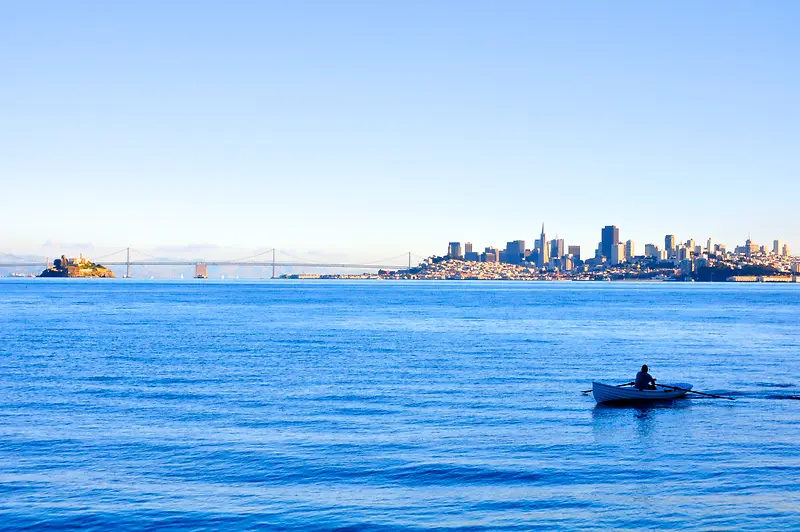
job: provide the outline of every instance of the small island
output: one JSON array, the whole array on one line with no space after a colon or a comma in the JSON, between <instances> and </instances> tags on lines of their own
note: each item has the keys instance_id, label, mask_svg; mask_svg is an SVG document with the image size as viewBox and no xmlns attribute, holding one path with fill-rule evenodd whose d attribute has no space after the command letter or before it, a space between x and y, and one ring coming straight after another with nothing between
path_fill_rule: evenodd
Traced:
<instances>
[{"instance_id":1,"label":"small island","mask_svg":"<svg viewBox=\"0 0 800 532\"><path fill-rule=\"evenodd\" d=\"M43 271L38 277L77 278L114 278L115 276L112 271L99 264L93 263L85 257L73 258L68 258L62 254L61 259L55 259L52 266Z\"/></svg>"}]
</instances>

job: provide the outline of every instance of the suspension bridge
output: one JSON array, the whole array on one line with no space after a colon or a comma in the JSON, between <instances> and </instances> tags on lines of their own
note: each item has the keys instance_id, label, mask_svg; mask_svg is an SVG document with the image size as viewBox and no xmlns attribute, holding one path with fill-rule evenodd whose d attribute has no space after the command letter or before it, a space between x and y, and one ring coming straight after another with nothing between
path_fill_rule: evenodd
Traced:
<instances>
[{"instance_id":1,"label":"suspension bridge","mask_svg":"<svg viewBox=\"0 0 800 532\"><path fill-rule=\"evenodd\" d=\"M218 267L267 267L272 269L272 278L276 278L276 273L279 268L318 268L341 269L380 270L394 271L412 268L412 258L419 261L424 260L424 257L411 252L370 262L352 263L340 262L316 262L294 256L285 251L273 248L248 256L236 259L219 260L191 259L173 259L155 256L127 247L99 257L89 257L92 262L108 267L115 266L126 266L125 277L132 277L132 267L177 266L195 266L195 276L204 276L209 266ZM37 267L49 268L52 264L49 258L42 261L33 260L9 253L0 252L0 268ZM401 259L406 259L404 264L399 263Z\"/></svg>"}]
</instances>

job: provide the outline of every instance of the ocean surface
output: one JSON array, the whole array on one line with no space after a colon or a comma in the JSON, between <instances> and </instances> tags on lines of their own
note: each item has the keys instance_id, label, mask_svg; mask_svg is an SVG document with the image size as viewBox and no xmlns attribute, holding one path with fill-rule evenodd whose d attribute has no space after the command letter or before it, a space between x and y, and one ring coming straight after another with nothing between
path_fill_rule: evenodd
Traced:
<instances>
[{"instance_id":1,"label":"ocean surface","mask_svg":"<svg viewBox=\"0 0 800 532\"><path fill-rule=\"evenodd\" d=\"M205 529L424 531L607 529L800 529L800 286L765 284L253 281L0 280L0 530L81 528L102 530ZM698 397L639 407L598 406L586 390L594 379L610 383L630 382L644 362L661 382L691 382L697 390L734 396L736 401Z\"/></svg>"}]
</instances>

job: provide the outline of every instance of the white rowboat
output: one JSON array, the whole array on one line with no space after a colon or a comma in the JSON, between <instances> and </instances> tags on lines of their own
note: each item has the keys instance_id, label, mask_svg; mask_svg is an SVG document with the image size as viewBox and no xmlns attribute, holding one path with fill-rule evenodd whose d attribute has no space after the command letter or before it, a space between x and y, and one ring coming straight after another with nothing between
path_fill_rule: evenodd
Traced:
<instances>
[{"instance_id":1,"label":"white rowboat","mask_svg":"<svg viewBox=\"0 0 800 532\"><path fill-rule=\"evenodd\" d=\"M682 397L686 395L687 391L691 389L693 385L686 383L677 383L668 385L685 389L683 390L675 390L667 388L659 388L655 390L639 390L632 386L619 387L596 382L592 382L592 388L593 396L598 403L602 403L616 401L649 401L668 400Z\"/></svg>"}]
</instances>

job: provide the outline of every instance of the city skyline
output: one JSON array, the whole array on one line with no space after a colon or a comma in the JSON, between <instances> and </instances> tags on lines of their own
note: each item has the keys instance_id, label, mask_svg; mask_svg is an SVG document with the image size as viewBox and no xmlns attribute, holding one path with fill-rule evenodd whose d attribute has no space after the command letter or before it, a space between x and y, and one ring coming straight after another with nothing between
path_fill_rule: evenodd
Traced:
<instances>
[{"instance_id":1,"label":"city skyline","mask_svg":"<svg viewBox=\"0 0 800 532\"><path fill-rule=\"evenodd\" d=\"M772 237L762 240L754 238L749 234L730 242L710 236L700 237L696 235L683 238L674 234L666 233L660 238L635 239L627 237L627 233L615 225L600 227L597 240L592 244L577 243L572 239L563 237L560 232L553 232L554 237L546 241L560 240L565 251L570 247L580 247L584 259L594 255L597 248L603 241L603 230L612 227L616 229L618 239L623 246L630 241L634 244L639 255L644 255L646 246L653 244L665 250L665 237L673 237L678 245L690 240L705 244L711 242L724 245L730 250L745 243L749 239L772 251L776 241L790 249L800 249L793 247L791 241L778 237ZM396 246L375 247L366 246L347 249L330 249L306 248L299 246L283 248L290 254L301 254L303 259L325 261L369 261L382 257L387 253L398 255L409 252L417 256L437 256L447 254L442 252L441 243L434 249L413 248L404 251ZM259 253L276 246L266 244L258 246L227 246L215 244L190 244L186 245L171 245L155 247L135 246L148 253L154 253L161 257L219 259L242 256L252 252ZM60 242L49 240L38 246L32 245L15 248L0 246L0 254L54 257L66 253L71 256L85 254L101 255L121 250L119 246L97 246L90 242ZM469 239L448 241L472 245L479 253L486 248L491 247L500 251L505 248L502 238L498 238L486 244ZM524 245L539 243L541 234L540 238L505 240L506 243L520 242ZM547 248L548 260L553 250ZM546 224L542 223L541 230L543 234Z\"/></svg>"},{"instance_id":2,"label":"city skyline","mask_svg":"<svg viewBox=\"0 0 800 532\"><path fill-rule=\"evenodd\" d=\"M597 225L607 220L624 229L624 239L644 243L667 230L684 239L713 237L730 245L748 233L760 243L779 238L800 247L800 212L792 193L798 160L794 139L800 138L800 69L795 68L800 42L795 26L800 5L791 3L678 2L667 5L505 3L499 6L476 2L380 4L353 2L295 4L241 1L234 6L146 2L129 5L10 4L4 7L0 45L2 126L0 130L0 250L34 251L43 241L80 242L110 250L129 245L142 249L196 244L249 249L265 247L348 250L377 256L394 252L441 253L441 243L456 239L500 244L508 238L535 239L542 219L568 243L595 246Z\"/></svg>"}]
</instances>

